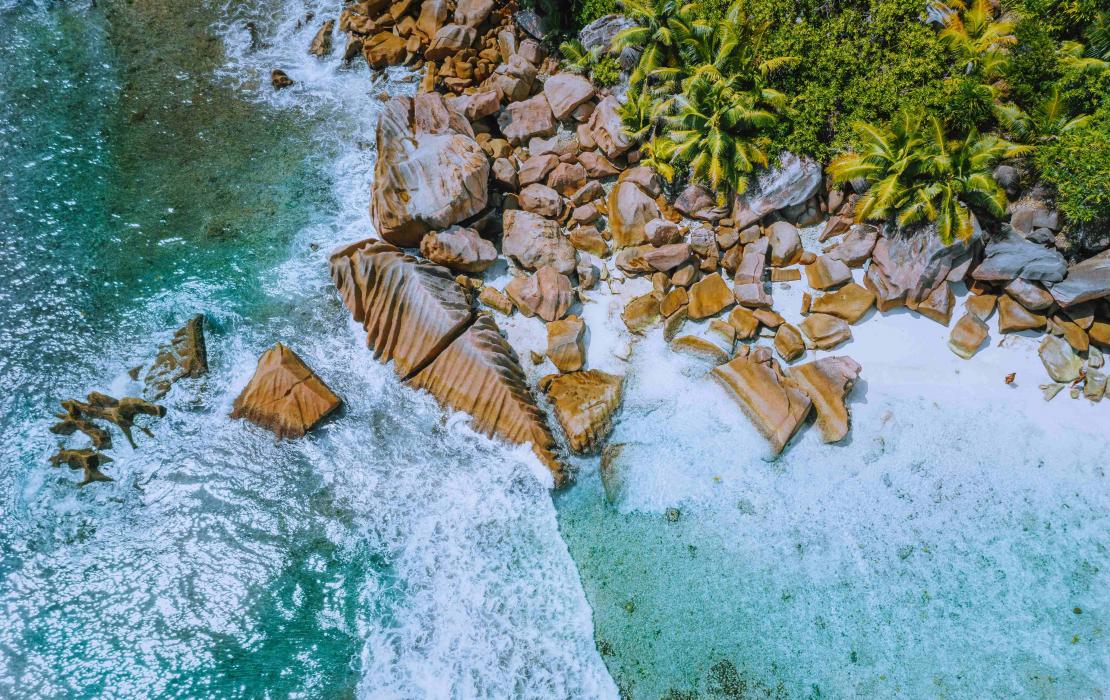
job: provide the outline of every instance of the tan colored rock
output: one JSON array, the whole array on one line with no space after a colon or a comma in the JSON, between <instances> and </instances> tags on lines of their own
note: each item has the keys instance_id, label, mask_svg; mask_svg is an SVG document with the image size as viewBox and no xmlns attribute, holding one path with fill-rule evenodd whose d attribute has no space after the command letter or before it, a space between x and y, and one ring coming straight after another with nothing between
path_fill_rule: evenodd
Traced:
<instances>
[{"instance_id":1,"label":"tan colored rock","mask_svg":"<svg viewBox=\"0 0 1110 700\"><path fill-rule=\"evenodd\" d=\"M623 378L597 370L589 370L545 377L540 382L541 389L551 402L554 414L565 433L571 450L577 453L592 453L598 450L611 432L613 417L620 408L622 398Z\"/></svg>"},{"instance_id":2,"label":"tan colored rock","mask_svg":"<svg viewBox=\"0 0 1110 700\"><path fill-rule=\"evenodd\" d=\"M1059 332L1059 333L1078 353L1086 353L1089 348L1089 341L1087 333L1075 323L1060 315L1052 317L1052 323Z\"/></svg>"},{"instance_id":3,"label":"tan colored rock","mask_svg":"<svg viewBox=\"0 0 1110 700\"><path fill-rule=\"evenodd\" d=\"M689 260L691 253L689 245L685 243L674 243L651 249L643 253L643 260L654 269L663 272L668 272Z\"/></svg>"},{"instance_id":4,"label":"tan colored rock","mask_svg":"<svg viewBox=\"0 0 1110 700\"><path fill-rule=\"evenodd\" d=\"M596 178L603 178L617 175L621 172L613 163L606 158L603 154L591 151L587 151L579 154L578 159L579 163L584 167L589 177Z\"/></svg>"},{"instance_id":5,"label":"tan colored rock","mask_svg":"<svg viewBox=\"0 0 1110 700\"><path fill-rule=\"evenodd\" d=\"M495 6L494 0L460 0L457 4L454 17L456 23L476 28L483 23L493 10ZM436 0L425 0L425 4L430 1Z\"/></svg>"},{"instance_id":6,"label":"tan colored rock","mask_svg":"<svg viewBox=\"0 0 1110 700\"><path fill-rule=\"evenodd\" d=\"M1050 308L1055 302L1051 294L1038 284L1020 278L1010 281L1005 287L1005 292L1027 309L1034 312L1042 312Z\"/></svg>"},{"instance_id":7,"label":"tan colored rock","mask_svg":"<svg viewBox=\"0 0 1110 700\"><path fill-rule=\"evenodd\" d=\"M489 268L497 260L497 251L492 243L482 238L475 229L453 226L444 231L425 234L420 245L420 253L432 262L446 267L456 272L479 273Z\"/></svg>"},{"instance_id":8,"label":"tan colored rock","mask_svg":"<svg viewBox=\"0 0 1110 700\"><path fill-rule=\"evenodd\" d=\"M610 252L607 243L594 226L581 226L569 232L569 240L572 246L578 250L587 252L602 258L608 257Z\"/></svg>"},{"instance_id":9,"label":"tan colored rock","mask_svg":"<svg viewBox=\"0 0 1110 700\"><path fill-rule=\"evenodd\" d=\"M647 222L644 228L644 232L648 242L657 247L673 244L680 243L683 237L682 231L677 224L664 218L657 218Z\"/></svg>"},{"instance_id":10,"label":"tan colored rock","mask_svg":"<svg viewBox=\"0 0 1110 700\"><path fill-rule=\"evenodd\" d=\"M587 184L587 176L584 168L579 163L560 163L548 176L547 185L564 196L572 196ZM605 194L599 184L595 183L598 191L586 193L599 197ZM584 195L582 202L588 201L594 197Z\"/></svg>"},{"instance_id":11,"label":"tan colored rock","mask_svg":"<svg viewBox=\"0 0 1110 700\"><path fill-rule=\"evenodd\" d=\"M335 23L334 20L327 20L323 24L313 39L308 50L309 54L322 58L331 53L332 47L332 35Z\"/></svg>"},{"instance_id":12,"label":"tan colored rock","mask_svg":"<svg viewBox=\"0 0 1110 700\"><path fill-rule=\"evenodd\" d=\"M660 306L660 313L665 317L669 317L679 310L688 305L689 299L686 289L679 287L674 287L664 296Z\"/></svg>"},{"instance_id":13,"label":"tan colored rock","mask_svg":"<svg viewBox=\"0 0 1110 700\"><path fill-rule=\"evenodd\" d=\"M639 245L646 241L645 228L650 221L660 217L660 211L656 202L635 183L627 182L618 184L610 193L608 199L609 229L612 240L617 248Z\"/></svg>"},{"instance_id":14,"label":"tan colored rock","mask_svg":"<svg viewBox=\"0 0 1110 700\"><path fill-rule=\"evenodd\" d=\"M1100 321L1096 320L1088 329L1089 340L1103 346L1110 346L1110 322Z\"/></svg>"},{"instance_id":15,"label":"tan colored rock","mask_svg":"<svg viewBox=\"0 0 1110 700\"><path fill-rule=\"evenodd\" d=\"M808 284L813 288L819 290L827 290L852 280L851 272L847 265L840 261L827 256L818 256L815 262L805 267Z\"/></svg>"},{"instance_id":16,"label":"tan colored rock","mask_svg":"<svg viewBox=\"0 0 1110 700\"><path fill-rule=\"evenodd\" d=\"M1039 348L1038 352L1044 366L1053 381L1065 383L1070 383L1079 377L1083 366L1083 361L1064 340L1055 336L1049 335L1044 338Z\"/></svg>"},{"instance_id":17,"label":"tan colored rock","mask_svg":"<svg viewBox=\"0 0 1110 700\"><path fill-rule=\"evenodd\" d=\"M204 314L197 314L175 332L170 342L160 347L154 360L142 375L145 395L152 400L157 400L165 396L175 382L185 378L197 378L207 373L208 369L206 346L204 331ZM132 376L136 379L143 368L139 367Z\"/></svg>"},{"instance_id":18,"label":"tan colored rock","mask_svg":"<svg viewBox=\"0 0 1110 700\"><path fill-rule=\"evenodd\" d=\"M660 307L659 300L652 294L646 294L630 300L622 312L622 318L627 328L634 333L641 333L660 320Z\"/></svg>"},{"instance_id":19,"label":"tan colored rock","mask_svg":"<svg viewBox=\"0 0 1110 700\"><path fill-rule=\"evenodd\" d=\"M875 296L873 292L851 281L835 292L825 294L811 301L810 312L829 314L843 319L851 324L855 324L871 309L875 302Z\"/></svg>"},{"instance_id":20,"label":"tan colored rock","mask_svg":"<svg viewBox=\"0 0 1110 700\"><path fill-rule=\"evenodd\" d=\"M797 228L785 221L781 221L771 224L768 228L767 237L769 241L771 264L779 267L792 265L796 263L802 252L801 240Z\"/></svg>"},{"instance_id":21,"label":"tan colored rock","mask_svg":"<svg viewBox=\"0 0 1110 700\"><path fill-rule=\"evenodd\" d=\"M692 264L686 263L670 273L672 283L676 285L688 288L693 284L697 277L698 272L697 267Z\"/></svg>"},{"instance_id":22,"label":"tan colored rock","mask_svg":"<svg viewBox=\"0 0 1110 700\"><path fill-rule=\"evenodd\" d=\"M789 373L798 386L810 399L817 414L816 423L821 432L823 441L827 443L838 442L847 436L850 425L850 415L845 401L859 377L862 367L851 358L846 356L837 356L824 358L792 368Z\"/></svg>"},{"instance_id":23,"label":"tan colored rock","mask_svg":"<svg viewBox=\"0 0 1110 700\"><path fill-rule=\"evenodd\" d=\"M439 28L431 44L425 52L425 59L431 61L438 61L449 56L453 56L463 50L472 46L477 36L476 30L471 27L457 24L448 24Z\"/></svg>"},{"instance_id":24,"label":"tan colored rock","mask_svg":"<svg viewBox=\"0 0 1110 700\"><path fill-rule=\"evenodd\" d=\"M372 69L381 69L402 63L406 55L405 40L390 32L381 32L365 40L362 47L363 55Z\"/></svg>"},{"instance_id":25,"label":"tan colored rock","mask_svg":"<svg viewBox=\"0 0 1110 700\"><path fill-rule=\"evenodd\" d=\"M582 76L565 72L549 77L544 84L544 94L556 119L561 121L568 118L577 107L592 98L595 93L594 87L590 81Z\"/></svg>"},{"instance_id":26,"label":"tan colored rock","mask_svg":"<svg viewBox=\"0 0 1110 700\"><path fill-rule=\"evenodd\" d=\"M734 304L735 299L727 284L718 273L708 275L692 285L689 292L690 301L688 309L689 317L696 320L713 316Z\"/></svg>"},{"instance_id":27,"label":"tan colored rock","mask_svg":"<svg viewBox=\"0 0 1110 700\"><path fill-rule=\"evenodd\" d=\"M550 265L544 265L519 288L519 300L514 299L520 309L526 307L548 323L563 318L573 302L573 295L569 278Z\"/></svg>"},{"instance_id":28,"label":"tan colored rock","mask_svg":"<svg viewBox=\"0 0 1110 700\"><path fill-rule=\"evenodd\" d=\"M331 257L332 276L343 300L356 322L361 323L367 332L367 341L376 358L383 362L393 361L395 370L404 379L428 363L469 324L472 317L470 303L463 289L446 268L418 261L390 245L374 241L364 241L336 251Z\"/></svg>"},{"instance_id":29,"label":"tan colored rock","mask_svg":"<svg viewBox=\"0 0 1110 700\"><path fill-rule=\"evenodd\" d=\"M782 282L800 281L801 277L801 271L796 268L772 268L770 272L770 280L777 283Z\"/></svg>"},{"instance_id":30,"label":"tan colored rock","mask_svg":"<svg viewBox=\"0 0 1110 700\"><path fill-rule=\"evenodd\" d=\"M520 102L512 102L504 107L498 118L498 124L506 139L513 145L526 143L533 137L539 136L544 137L554 134L557 126L546 98L541 94Z\"/></svg>"},{"instance_id":31,"label":"tan colored rock","mask_svg":"<svg viewBox=\"0 0 1110 700\"><path fill-rule=\"evenodd\" d=\"M829 350L851 339L851 331L846 321L842 319L828 314L814 313L805 318L800 324L800 329L819 349Z\"/></svg>"},{"instance_id":32,"label":"tan colored rock","mask_svg":"<svg viewBox=\"0 0 1110 700\"><path fill-rule=\"evenodd\" d=\"M686 335L677 338L670 342L670 347L673 352L684 354L709 363L715 366L723 364L729 360L729 355L716 344L704 338L692 335Z\"/></svg>"},{"instance_id":33,"label":"tan colored rock","mask_svg":"<svg viewBox=\"0 0 1110 700\"><path fill-rule=\"evenodd\" d=\"M1008 295L1002 295L998 301L998 324L1000 333L1011 333L1026 330L1036 330L1043 329L1047 323L1047 318L1028 310L1018 302Z\"/></svg>"},{"instance_id":34,"label":"tan colored rock","mask_svg":"<svg viewBox=\"0 0 1110 700\"><path fill-rule=\"evenodd\" d=\"M802 356L806 349L804 340L796 327L786 323L782 323L776 330L773 343L780 356L787 362L791 362Z\"/></svg>"},{"instance_id":35,"label":"tan colored rock","mask_svg":"<svg viewBox=\"0 0 1110 700\"><path fill-rule=\"evenodd\" d=\"M514 305L507 295L493 287L484 287L478 297L479 301L486 306L495 310L505 315L511 315L514 309Z\"/></svg>"},{"instance_id":36,"label":"tan colored rock","mask_svg":"<svg viewBox=\"0 0 1110 700\"><path fill-rule=\"evenodd\" d=\"M459 133L415 133L413 99L399 96L387 103L378 124L377 139L379 154L375 169L370 212L377 231L385 240L402 247L416 247L425 233L446 228L478 213L486 207L488 198L489 160L472 137Z\"/></svg>"},{"instance_id":37,"label":"tan colored rock","mask_svg":"<svg viewBox=\"0 0 1110 700\"><path fill-rule=\"evenodd\" d=\"M294 438L303 436L342 404L341 400L309 369L297 354L281 343L277 343L261 355L254 375L234 402L231 414L232 419L243 418L275 432L279 438Z\"/></svg>"},{"instance_id":38,"label":"tan colored rock","mask_svg":"<svg viewBox=\"0 0 1110 700\"><path fill-rule=\"evenodd\" d=\"M577 259L575 249L563 234L557 223L536 214L520 210L505 210L503 216L502 253L525 269L531 270L550 265L563 274L570 274L575 270Z\"/></svg>"},{"instance_id":39,"label":"tan colored rock","mask_svg":"<svg viewBox=\"0 0 1110 700\"><path fill-rule=\"evenodd\" d=\"M998 300L998 295L990 294L981 294L977 295L969 295L963 305L968 312L983 321L987 321L993 313Z\"/></svg>"},{"instance_id":40,"label":"tan colored rock","mask_svg":"<svg viewBox=\"0 0 1110 700\"><path fill-rule=\"evenodd\" d=\"M744 247L743 254L734 276L734 284L738 285L751 284L758 284L762 286L763 275L770 241L766 238L760 238Z\"/></svg>"},{"instance_id":41,"label":"tan colored rock","mask_svg":"<svg viewBox=\"0 0 1110 700\"><path fill-rule=\"evenodd\" d=\"M558 156L553 154L545 154L541 155L533 155L521 164L518 173L519 184L523 187L538 182L546 182L547 177L560 162Z\"/></svg>"},{"instance_id":42,"label":"tan colored rock","mask_svg":"<svg viewBox=\"0 0 1110 700\"><path fill-rule=\"evenodd\" d=\"M601 151L609 158L613 158L622 154L632 146L632 141L625 130L624 125L619 113L620 104L616 97L610 95L601 100L598 104L590 118L589 123L590 132Z\"/></svg>"},{"instance_id":43,"label":"tan colored rock","mask_svg":"<svg viewBox=\"0 0 1110 700\"><path fill-rule=\"evenodd\" d=\"M862 267L871 256L879 235L878 229L870 225L857 225L845 235L842 241L827 251L829 257L840 261L853 268Z\"/></svg>"},{"instance_id":44,"label":"tan colored rock","mask_svg":"<svg viewBox=\"0 0 1110 700\"><path fill-rule=\"evenodd\" d=\"M752 311L740 306L736 306L730 313L728 317L728 322L735 329L737 338L745 340L755 337L758 331L760 323Z\"/></svg>"},{"instance_id":45,"label":"tan colored rock","mask_svg":"<svg viewBox=\"0 0 1110 700\"><path fill-rule=\"evenodd\" d=\"M280 90L290 87L295 84L294 80L288 76L286 72L280 69L273 69L271 73L271 83L274 90Z\"/></svg>"},{"instance_id":46,"label":"tan colored rock","mask_svg":"<svg viewBox=\"0 0 1110 700\"><path fill-rule=\"evenodd\" d=\"M585 323L577 316L571 315L563 319L547 324L547 355L560 372L575 372L584 366L586 357L585 338Z\"/></svg>"},{"instance_id":47,"label":"tan colored rock","mask_svg":"<svg viewBox=\"0 0 1110 700\"><path fill-rule=\"evenodd\" d=\"M543 416L529 390L517 356L501 335L495 322L489 316L479 316L474 323L409 382L414 388L427 390L444 406L470 414L475 431L516 444L531 443L534 451L552 472L557 487L565 482L567 474L552 454L554 443Z\"/></svg>"},{"instance_id":48,"label":"tan colored rock","mask_svg":"<svg viewBox=\"0 0 1110 700\"><path fill-rule=\"evenodd\" d=\"M745 307L754 309L761 308L770 308L772 305L772 298L766 292L762 283L750 283L748 284L737 284L734 288L734 295L737 303Z\"/></svg>"},{"instance_id":49,"label":"tan colored rock","mask_svg":"<svg viewBox=\"0 0 1110 700\"><path fill-rule=\"evenodd\" d=\"M561 216L563 209L563 199L554 189L539 183L535 183L523 188L520 193L519 200L521 209L551 219L557 219Z\"/></svg>"},{"instance_id":50,"label":"tan colored rock","mask_svg":"<svg viewBox=\"0 0 1110 700\"><path fill-rule=\"evenodd\" d=\"M615 260L616 266L622 271L629 275L647 274L652 272L653 268L649 265L644 257L644 254L654 249L649 245L645 244L638 246L625 248L618 253Z\"/></svg>"},{"instance_id":51,"label":"tan colored rock","mask_svg":"<svg viewBox=\"0 0 1110 700\"><path fill-rule=\"evenodd\" d=\"M752 361L746 358L737 358L712 370L713 376L733 398L756 428L769 442L774 454L779 454L807 416L812 406L811 400L793 380L780 374L771 365Z\"/></svg>"},{"instance_id":52,"label":"tan colored rock","mask_svg":"<svg viewBox=\"0 0 1110 700\"><path fill-rule=\"evenodd\" d=\"M975 314L968 312L960 319L952 329L948 343L949 348L956 354L964 359L969 359L977 353L989 335L989 329L985 322Z\"/></svg>"}]
</instances>

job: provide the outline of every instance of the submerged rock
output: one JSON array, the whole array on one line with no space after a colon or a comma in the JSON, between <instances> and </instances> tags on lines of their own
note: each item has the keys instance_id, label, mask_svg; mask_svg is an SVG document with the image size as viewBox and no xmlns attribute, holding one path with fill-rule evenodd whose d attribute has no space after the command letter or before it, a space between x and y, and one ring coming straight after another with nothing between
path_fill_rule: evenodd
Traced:
<instances>
[{"instance_id":1,"label":"submerged rock","mask_svg":"<svg viewBox=\"0 0 1110 700\"><path fill-rule=\"evenodd\" d=\"M540 387L552 403L554 414L566 434L571 450L577 453L592 453L598 449L611 431L613 417L621 405L623 378L597 370L588 370L556 375L550 375L540 380Z\"/></svg>"},{"instance_id":2,"label":"submerged rock","mask_svg":"<svg viewBox=\"0 0 1110 700\"><path fill-rule=\"evenodd\" d=\"M332 34L335 22L332 20L327 20L323 24L313 39L308 50L309 54L322 58L330 54L332 47Z\"/></svg>"},{"instance_id":3,"label":"submerged rock","mask_svg":"<svg viewBox=\"0 0 1110 700\"><path fill-rule=\"evenodd\" d=\"M84 486L94 482L109 482L114 480L102 472L99 468L105 464L113 461L110 457L93 449L87 448L83 449L61 449L49 458L52 466L58 467L64 464L71 469L83 471L83 478L77 486Z\"/></svg>"},{"instance_id":4,"label":"submerged rock","mask_svg":"<svg viewBox=\"0 0 1110 700\"><path fill-rule=\"evenodd\" d=\"M230 417L234 419L243 418L273 431L280 438L300 438L341 405L341 401L305 364L297 354L281 343L277 343L262 354L253 377L235 401Z\"/></svg>"},{"instance_id":5,"label":"submerged rock","mask_svg":"<svg viewBox=\"0 0 1110 700\"><path fill-rule=\"evenodd\" d=\"M176 331L170 343L161 347L154 360L142 375L142 381L145 386L145 392L153 401L165 396L176 381L185 378L197 378L207 373L208 369L203 314L198 314ZM138 367L132 378L137 378L137 373L143 369Z\"/></svg>"}]
</instances>

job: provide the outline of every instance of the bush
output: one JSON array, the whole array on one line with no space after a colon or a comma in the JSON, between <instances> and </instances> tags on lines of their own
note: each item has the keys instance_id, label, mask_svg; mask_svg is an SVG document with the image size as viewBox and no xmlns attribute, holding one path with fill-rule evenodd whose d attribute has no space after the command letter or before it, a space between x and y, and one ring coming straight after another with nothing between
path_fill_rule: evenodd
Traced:
<instances>
[{"instance_id":1,"label":"bush","mask_svg":"<svg viewBox=\"0 0 1110 700\"><path fill-rule=\"evenodd\" d=\"M583 26L601 17L611 14L618 13L618 9L616 0L577 0L575 3L575 16L580 27Z\"/></svg>"},{"instance_id":2,"label":"bush","mask_svg":"<svg viewBox=\"0 0 1110 700\"><path fill-rule=\"evenodd\" d=\"M603 56L593 67L591 73L591 78L597 85L605 87L615 85L620 78L621 68L618 60L611 56Z\"/></svg>"},{"instance_id":3,"label":"bush","mask_svg":"<svg viewBox=\"0 0 1110 700\"><path fill-rule=\"evenodd\" d=\"M1090 126L1063 134L1058 139L1039 148L1035 160L1044 182L1053 186L1057 193L1057 206L1073 225L1084 227L1110 226L1110 165L1110 103L1102 108Z\"/></svg>"}]
</instances>

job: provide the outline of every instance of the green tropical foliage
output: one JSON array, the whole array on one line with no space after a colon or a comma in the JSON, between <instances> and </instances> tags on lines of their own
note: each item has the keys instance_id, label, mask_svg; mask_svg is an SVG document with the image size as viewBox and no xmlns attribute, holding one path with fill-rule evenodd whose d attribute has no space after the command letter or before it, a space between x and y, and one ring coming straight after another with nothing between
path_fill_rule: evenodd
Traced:
<instances>
[{"instance_id":1,"label":"green tropical foliage","mask_svg":"<svg viewBox=\"0 0 1110 700\"><path fill-rule=\"evenodd\" d=\"M953 0L948 7L940 37L956 58L958 66L967 74L976 73L993 80L1002 74L1007 60L1010 47L1016 44L1014 16L1007 14L998 17L990 0L973 0L969 8L961 0Z\"/></svg>"},{"instance_id":2,"label":"green tropical foliage","mask_svg":"<svg viewBox=\"0 0 1110 700\"><path fill-rule=\"evenodd\" d=\"M1006 212L1006 194L990 173L1000 160L1023 155L1030 147L1015 145L992 135L980 135L973 129L961 138L949 139L940 120L933 116L924 117L919 113L901 113L887 128L858 122L855 126L861 145L859 151L843 154L830 164L828 170L835 183L861 179L870 186L856 205L857 220L894 220L902 226L925 221L935 222L939 238L946 244L969 237L973 233L972 212L977 211L1000 217Z\"/></svg>"},{"instance_id":3,"label":"green tropical foliage","mask_svg":"<svg viewBox=\"0 0 1110 700\"><path fill-rule=\"evenodd\" d=\"M1036 154L1036 165L1043 179L1057 190L1056 204L1073 224L1110 226L1110 164L1110 97L1105 106L1081 126L1063 133L1055 140L1039 148Z\"/></svg>"},{"instance_id":4,"label":"green tropical foliage","mask_svg":"<svg viewBox=\"0 0 1110 700\"><path fill-rule=\"evenodd\" d=\"M1084 126L1092 120L1090 115L1071 116L1057 86L1052 86L1044 99L1027 112L1014 104L996 104L995 109L998 119L1004 130L1021 143L1032 143L1051 139Z\"/></svg>"}]
</instances>

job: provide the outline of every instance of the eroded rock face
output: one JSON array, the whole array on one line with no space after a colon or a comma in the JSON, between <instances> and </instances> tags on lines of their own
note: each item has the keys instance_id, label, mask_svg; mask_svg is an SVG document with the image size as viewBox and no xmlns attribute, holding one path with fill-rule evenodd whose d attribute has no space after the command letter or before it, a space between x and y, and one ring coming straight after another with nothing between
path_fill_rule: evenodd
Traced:
<instances>
[{"instance_id":1,"label":"eroded rock face","mask_svg":"<svg viewBox=\"0 0 1110 700\"><path fill-rule=\"evenodd\" d=\"M982 233L976 222L975 233L966 241L959 241L950 246L943 245L931 228L911 234L896 233L890 237L880 237L874 246L871 263L864 277L865 286L876 294L876 304L881 312L903 305L915 310L945 285L952 270L968 256L981 238Z\"/></svg>"},{"instance_id":2,"label":"eroded rock face","mask_svg":"<svg viewBox=\"0 0 1110 700\"><path fill-rule=\"evenodd\" d=\"M677 211L690 218L708 221L715 223L726 216L729 208L717 204L716 197L705 187L695 184L691 184L685 188L675 201L674 206Z\"/></svg>"},{"instance_id":3,"label":"eroded rock face","mask_svg":"<svg viewBox=\"0 0 1110 700\"><path fill-rule=\"evenodd\" d=\"M537 136L544 137L554 134L557 126L550 107L545 96L541 94L526 100L511 103L504 107L498 118L498 123L506 139L512 144L525 144L530 139Z\"/></svg>"},{"instance_id":4,"label":"eroded rock face","mask_svg":"<svg viewBox=\"0 0 1110 700\"><path fill-rule=\"evenodd\" d=\"M743 228L778 210L804 203L816 194L823 181L821 165L816 162L784 152L780 157L780 164L754 179L752 186L747 193L738 196L735 203L733 214L737 227Z\"/></svg>"},{"instance_id":5,"label":"eroded rock face","mask_svg":"<svg viewBox=\"0 0 1110 700\"><path fill-rule=\"evenodd\" d=\"M565 433L571 450L577 453L592 453L598 450L612 429L612 418L621 405L623 378L597 370L589 370L558 375L551 375L540 380L540 386L551 402L555 416Z\"/></svg>"},{"instance_id":6,"label":"eroded rock face","mask_svg":"<svg viewBox=\"0 0 1110 700\"><path fill-rule=\"evenodd\" d=\"M467 330L458 337L426 367L409 380L411 386L429 391L444 406L470 414L474 429L486 435L495 436L515 444L531 443L538 456L552 471L557 486L566 480L566 474L551 452L554 442L542 414L529 390L517 356L501 335L495 322L487 316L479 316Z\"/></svg>"},{"instance_id":7,"label":"eroded rock face","mask_svg":"<svg viewBox=\"0 0 1110 700\"><path fill-rule=\"evenodd\" d=\"M834 292L813 299L811 306L811 312L822 313L839 317L851 324L855 324L868 312L875 302L875 295L869 290L853 282L850 282Z\"/></svg>"},{"instance_id":8,"label":"eroded rock face","mask_svg":"<svg viewBox=\"0 0 1110 700\"><path fill-rule=\"evenodd\" d=\"M231 418L243 418L275 432L279 438L300 438L341 405L341 401L305 364L294 352L281 343L277 343L261 355L254 375L234 403Z\"/></svg>"},{"instance_id":9,"label":"eroded rock face","mask_svg":"<svg viewBox=\"0 0 1110 700\"><path fill-rule=\"evenodd\" d=\"M1043 329L1047 322L1046 316L1031 311L1008 295L1002 295L998 301L998 326L1001 333L1019 332L1025 330Z\"/></svg>"},{"instance_id":10,"label":"eroded rock face","mask_svg":"<svg viewBox=\"0 0 1110 700\"><path fill-rule=\"evenodd\" d=\"M769 363L761 363L739 357L712 370L712 375L729 393L756 428L769 442L774 454L779 454L807 416L812 406L811 400L794 380L780 373Z\"/></svg>"},{"instance_id":11,"label":"eroded rock face","mask_svg":"<svg viewBox=\"0 0 1110 700\"><path fill-rule=\"evenodd\" d=\"M850 267L860 268L871 256L878 238L878 228L870 225L857 225L850 230L838 244L828 251L828 257L842 261Z\"/></svg>"},{"instance_id":12,"label":"eroded rock face","mask_svg":"<svg viewBox=\"0 0 1110 700\"><path fill-rule=\"evenodd\" d=\"M809 397L817 414L816 423L821 432L823 441L827 443L838 442L848 435L850 424L849 412L845 401L861 372L861 366L847 355L823 358L790 369L790 375L797 384Z\"/></svg>"},{"instance_id":13,"label":"eroded rock face","mask_svg":"<svg viewBox=\"0 0 1110 700\"><path fill-rule=\"evenodd\" d=\"M595 92L593 84L585 77L571 73L565 72L549 77L544 84L544 94L555 118L560 121L568 118L577 107L592 98Z\"/></svg>"},{"instance_id":14,"label":"eroded rock face","mask_svg":"<svg viewBox=\"0 0 1110 700\"><path fill-rule=\"evenodd\" d=\"M385 106L377 130L379 157L376 164L370 211L376 230L386 241L402 247L416 247L428 231L444 229L478 213L486 207L488 198L489 162L485 153L471 136L453 131L438 133L417 133L414 122L413 99L406 97L395 97Z\"/></svg>"},{"instance_id":15,"label":"eroded rock face","mask_svg":"<svg viewBox=\"0 0 1110 700\"><path fill-rule=\"evenodd\" d=\"M393 361L395 369L401 377L408 377L428 364L469 325L472 315L470 304L465 292L446 268L420 262L388 244L370 241L359 243L337 251L331 257L332 277L352 315L367 330L367 344L381 362Z\"/></svg>"},{"instance_id":16,"label":"eroded rock face","mask_svg":"<svg viewBox=\"0 0 1110 700\"><path fill-rule=\"evenodd\" d=\"M633 182L621 182L610 192L608 201L609 225L612 241L617 248L639 245L646 241L645 227L649 222L660 217L659 205L640 186Z\"/></svg>"},{"instance_id":17,"label":"eroded rock face","mask_svg":"<svg viewBox=\"0 0 1110 700\"><path fill-rule=\"evenodd\" d=\"M799 325L802 331L819 349L831 349L852 338L851 331L846 321L840 318L831 315L820 313L814 313L806 317Z\"/></svg>"},{"instance_id":18,"label":"eroded rock face","mask_svg":"<svg viewBox=\"0 0 1110 700\"><path fill-rule=\"evenodd\" d=\"M595 142L608 158L614 158L628 150L632 145L631 139L624 130L623 122L617 110L620 105L617 99L610 95L600 101L590 118L589 128Z\"/></svg>"},{"instance_id":19,"label":"eroded rock face","mask_svg":"<svg viewBox=\"0 0 1110 700\"><path fill-rule=\"evenodd\" d=\"M580 30L579 37L584 47L588 50L598 50L605 53L611 53L614 38L623 30L636 26L634 21L620 14L609 14L594 20Z\"/></svg>"},{"instance_id":20,"label":"eroded rock face","mask_svg":"<svg viewBox=\"0 0 1110 700\"><path fill-rule=\"evenodd\" d=\"M714 273L701 279L690 288L688 312L690 318L695 320L710 317L733 305L735 299L732 291L719 274Z\"/></svg>"},{"instance_id":21,"label":"eroded rock face","mask_svg":"<svg viewBox=\"0 0 1110 700\"><path fill-rule=\"evenodd\" d=\"M176 381L185 378L195 378L206 374L208 370L203 314L198 314L176 331L170 343L160 348L154 360L142 376L146 394L154 401L165 396Z\"/></svg>"},{"instance_id":22,"label":"eroded rock face","mask_svg":"<svg viewBox=\"0 0 1110 700\"><path fill-rule=\"evenodd\" d=\"M564 319L552 322L547 325L547 356L560 372L575 372L584 366L586 357L585 338L585 324L579 317L571 315Z\"/></svg>"},{"instance_id":23,"label":"eroded rock face","mask_svg":"<svg viewBox=\"0 0 1110 700\"><path fill-rule=\"evenodd\" d=\"M569 278L555 270L551 265L545 265L527 279L518 288L514 288L514 301L522 311L531 311L527 315L536 315L548 322L556 321L564 317L573 300L571 285Z\"/></svg>"},{"instance_id":24,"label":"eroded rock face","mask_svg":"<svg viewBox=\"0 0 1110 700\"><path fill-rule=\"evenodd\" d=\"M444 231L426 234L421 241L420 248L421 255L433 262L457 272L478 273L487 269L497 260L497 252L494 245L480 236L474 229L453 226Z\"/></svg>"}]
</instances>

